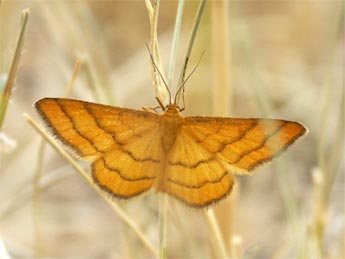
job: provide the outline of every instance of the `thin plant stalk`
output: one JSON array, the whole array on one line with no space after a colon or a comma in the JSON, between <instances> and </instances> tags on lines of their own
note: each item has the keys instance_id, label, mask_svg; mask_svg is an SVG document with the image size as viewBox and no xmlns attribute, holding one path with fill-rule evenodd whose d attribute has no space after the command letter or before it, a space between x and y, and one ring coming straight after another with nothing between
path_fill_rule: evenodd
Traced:
<instances>
[{"instance_id":1,"label":"thin plant stalk","mask_svg":"<svg viewBox=\"0 0 345 259\"><path fill-rule=\"evenodd\" d=\"M329 77L325 78L323 93L321 96L324 96L320 111L320 127L317 146L317 152L318 166L313 172L314 178L322 180L320 181L314 181L315 196L314 203L314 212L312 216L312 221L311 225L312 233L309 234L310 243L316 242L316 250L321 257L325 256L326 252L324 246L325 230L329 221L328 217L330 200L334 184L341 165L345 150L344 145L345 129L345 92L343 87L342 89L339 102L339 116L337 120L338 124L334 129L333 133L334 139L333 143L328 143L329 137L329 123L328 119L334 111L330 109L335 99L334 92L329 86L335 83L330 81L329 75L332 74L332 70L330 69L325 73ZM343 3L336 11L333 17L336 26L329 28L328 46L328 51L323 53L327 68L331 69L337 54L332 51L337 43L341 33L344 31L344 20L345 7ZM319 177L315 177L315 172Z\"/></svg>"},{"instance_id":2,"label":"thin plant stalk","mask_svg":"<svg viewBox=\"0 0 345 259\"><path fill-rule=\"evenodd\" d=\"M178 82L178 86L182 85L183 82L185 77L185 73L191 53L192 49L193 48L196 36L201 20L202 15L204 11L207 0L200 0L197 12L196 11L196 16L193 24L191 33L189 38L186 52L183 59L185 61L182 65L180 73ZM180 98L181 94L184 95L184 88L183 86L183 90L175 94L179 95L175 97L177 101L177 104Z\"/></svg>"},{"instance_id":3,"label":"thin plant stalk","mask_svg":"<svg viewBox=\"0 0 345 259\"><path fill-rule=\"evenodd\" d=\"M20 187L11 201L6 204L1 204L0 215L0 221L8 217L19 209L23 207L24 204L32 200L35 194L33 186L26 183ZM57 172L59 173L46 175L41 177L38 184L38 188L41 192L46 190L53 186L57 183L71 176L73 174L70 172Z\"/></svg>"},{"instance_id":4,"label":"thin plant stalk","mask_svg":"<svg viewBox=\"0 0 345 259\"><path fill-rule=\"evenodd\" d=\"M165 80L165 75L163 66L162 66L160 54L157 36L158 15L159 13L160 0L155 0L153 6L150 0L145 0L146 6L149 14L150 22L150 31L151 35L150 42L150 48L152 59L150 58L151 65L152 69L151 68L153 87L154 85L155 95L157 99L158 99L160 103L164 104L167 95L167 91L163 91L162 80ZM160 72L160 75L158 75L155 66L156 65Z\"/></svg>"},{"instance_id":5,"label":"thin plant stalk","mask_svg":"<svg viewBox=\"0 0 345 259\"><path fill-rule=\"evenodd\" d=\"M97 102L102 102L106 100L103 100L101 92L98 86L99 85L99 81L98 76L94 69L93 70L92 64L89 58L84 58L83 62L85 69L86 74L88 82L87 86L88 85L95 98Z\"/></svg>"},{"instance_id":6,"label":"thin plant stalk","mask_svg":"<svg viewBox=\"0 0 345 259\"><path fill-rule=\"evenodd\" d=\"M70 1L52 1L48 4L44 1L36 1L38 15L42 15L46 23L42 28L43 29L43 33L49 35L54 41L59 42L61 41L61 35L64 35L64 42L70 45L73 49L77 49L77 56L88 56L88 60L90 69L89 73L92 73L92 82L94 87L93 91L97 91L96 95L98 103L99 102L110 104L114 104L114 99L111 93L111 84L108 76L110 69L109 54L107 46L104 41L104 37L100 37L95 40L95 35L98 35L100 28L95 17L87 1L76 1L74 5L70 5ZM85 35L83 26L68 26L72 24L80 24L81 22L88 27L89 34ZM57 64L63 72L67 65L62 61L57 60ZM82 50L79 48L83 46ZM87 63L85 67L87 70Z\"/></svg>"},{"instance_id":7,"label":"thin plant stalk","mask_svg":"<svg viewBox=\"0 0 345 259\"><path fill-rule=\"evenodd\" d=\"M182 18L185 0L179 0L178 5L176 17L172 42L172 46L170 58L170 64L168 78L168 86L172 87L171 86L174 75L176 63L177 49L181 28Z\"/></svg>"},{"instance_id":8,"label":"thin plant stalk","mask_svg":"<svg viewBox=\"0 0 345 259\"><path fill-rule=\"evenodd\" d=\"M231 73L230 64L230 46L229 23L229 4L227 0L221 0L217 1L212 1L212 46L213 68L213 76L212 80L213 88L213 111L216 116L228 116L229 112L230 100L231 91L230 93L230 71Z\"/></svg>"},{"instance_id":9,"label":"thin plant stalk","mask_svg":"<svg viewBox=\"0 0 345 259\"><path fill-rule=\"evenodd\" d=\"M222 236L221 231L213 210L209 209L204 214L206 221L207 222L212 234L213 246L215 247L215 251L217 255L217 258L228 258L226 247Z\"/></svg>"},{"instance_id":10,"label":"thin plant stalk","mask_svg":"<svg viewBox=\"0 0 345 259\"><path fill-rule=\"evenodd\" d=\"M160 0L157 0L153 6L151 5L151 1L147 0L146 3L149 14L151 26L151 39L150 43L152 54L153 60L151 60L152 72L153 81L157 99L163 104L165 99L164 96L165 96L160 89L159 81L165 80L164 71L161 62L160 53L158 45L157 32L158 17L160 2ZM168 214L167 216L168 201L168 197L166 193L161 193L158 195L159 203L159 245L158 249L159 257L161 259L167 258L167 222ZM155 68L155 58L157 58L157 66L160 71L160 75L162 78L159 77Z\"/></svg>"},{"instance_id":11,"label":"thin plant stalk","mask_svg":"<svg viewBox=\"0 0 345 259\"><path fill-rule=\"evenodd\" d=\"M80 69L81 63L80 59L77 59L75 63L75 65L72 77L66 88L65 92L63 96L66 97L68 96L72 89L72 87L73 87L78 74Z\"/></svg>"},{"instance_id":12,"label":"thin plant stalk","mask_svg":"<svg viewBox=\"0 0 345 259\"><path fill-rule=\"evenodd\" d=\"M242 246L242 237L238 235L232 235L231 242L231 258L235 258L238 259L242 258L243 249Z\"/></svg>"},{"instance_id":13,"label":"thin plant stalk","mask_svg":"<svg viewBox=\"0 0 345 259\"><path fill-rule=\"evenodd\" d=\"M328 203L330 198L332 189L336 179L337 174L339 171L345 152L345 144L344 142L345 136L345 93L344 87L342 92L341 97L339 108L339 112L338 125L335 130L335 139L341 141L335 141L333 149L332 147L332 152L330 156L331 158L329 162L330 174L329 173L326 183L325 190L326 196L325 194L325 199Z\"/></svg>"},{"instance_id":14,"label":"thin plant stalk","mask_svg":"<svg viewBox=\"0 0 345 259\"><path fill-rule=\"evenodd\" d=\"M86 173L80 165L74 161L74 159L55 142L28 114L24 114L24 117L31 126L51 145L55 151L73 167L84 179L98 194L102 198L103 198L125 224L129 226L139 238L140 241L156 256L158 255L155 248L141 231L135 224L133 220L116 204L110 196L97 187L88 173Z\"/></svg>"},{"instance_id":15,"label":"thin plant stalk","mask_svg":"<svg viewBox=\"0 0 345 259\"><path fill-rule=\"evenodd\" d=\"M158 59L157 60L157 65L160 70L164 80L165 80L165 77L164 68L162 64L159 46L158 39L158 35L157 31L158 25L158 19L160 4L160 0L154 0L155 2L154 13L151 28L151 45L153 53L154 58Z\"/></svg>"},{"instance_id":16,"label":"thin plant stalk","mask_svg":"<svg viewBox=\"0 0 345 259\"><path fill-rule=\"evenodd\" d=\"M342 89L339 102L339 113L338 124L335 128L334 135L336 140L330 154L326 146L326 141L329 137L327 129L328 122L327 117L334 111L330 111L331 103L335 100L334 92L327 86L335 84L328 80L325 82L326 100L324 104L321 108L321 118L321 125L323 125L319 137L324 142L319 143L318 156L319 167L324 171L321 172L326 173L325 178L324 201L328 205L334 181L341 165L342 158L345 150L344 140L345 130L344 132L345 122L345 91L343 86ZM345 5L343 4L341 8L337 9L334 18L336 26L330 29L329 49L332 49L336 43L338 38L341 37L344 30L344 23ZM324 53L326 60L330 68L336 56L336 53L330 53L329 51ZM331 70L327 73L327 75L331 74Z\"/></svg>"},{"instance_id":17,"label":"thin plant stalk","mask_svg":"<svg viewBox=\"0 0 345 259\"><path fill-rule=\"evenodd\" d=\"M8 103L10 99L11 93L19 64L21 54L24 40L24 35L26 28L27 23L29 16L29 11L30 10L26 9L22 11L21 18L22 19L20 32L19 35L15 51L11 66L5 85L0 101L0 132L2 127L6 112Z\"/></svg>"},{"instance_id":18,"label":"thin plant stalk","mask_svg":"<svg viewBox=\"0 0 345 259\"><path fill-rule=\"evenodd\" d=\"M35 171L33 185L34 189L33 198L33 207L34 217L33 215L34 222L34 226L35 248L35 258L42 258L44 253L44 249L43 240L42 234L40 226L41 218L40 193L41 193L40 184L40 179L42 175L43 159L45 151L45 142L42 140L39 147L39 150L37 158L36 169Z\"/></svg>"},{"instance_id":19,"label":"thin plant stalk","mask_svg":"<svg viewBox=\"0 0 345 259\"><path fill-rule=\"evenodd\" d=\"M160 245L159 243L160 258L167 258L167 237L168 215L168 197L166 193L161 193L163 194L159 194L159 239ZM175 65L176 61L176 51L178 43L182 18L184 4L184 0L180 0L178 6L173 37L172 42L172 46L170 60L170 65L168 79L168 86L171 87L172 77L173 79Z\"/></svg>"},{"instance_id":20,"label":"thin plant stalk","mask_svg":"<svg viewBox=\"0 0 345 259\"><path fill-rule=\"evenodd\" d=\"M305 251L309 257L311 256L317 258L321 258L323 253L323 244L322 244L324 232L324 228L327 221L327 216L326 214L327 210L325 207L326 204L324 202L323 197L325 185L325 181L324 174L319 168L315 168L312 172L313 188L313 212L313 216L311 228L311 235L309 238L309 244L307 243L309 247L313 244L314 249L308 249Z\"/></svg>"},{"instance_id":21,"label":"thin plant stalk","mask_svg":"<svg viewBox=\"0 0 345 259\"><path fill-rule=\"evenodd\" d=\"M230 14L229 1L225 0L211 1L212 13L212 56L213 60L212 65L212 83L213 87L212 91L213 99L213 113L217 116L228 116L231 105L230 76L231 69L230 48L231 48L229 30ZM216 215L220 210L225 220L220 222L223 226L218 226L219 222L214 219L214 227L221 230L216 239L220 244L218 245L219 249L225 249L225 243L231 244L233 216L235 209L237 188L233 188L232 194L228 201L223 204L218 208L215 208ZM236 246L230 246L230 254L234 257L237 253L237 249L231 249ZM229 238L225 239L224 240L224 236ZM210 216L209 212L206 216ZM222 252L222 253L224 257L224 252Z\"/></svg>"},{"instance_id":22,"label":"thin plant stalk","mask_svg":"<svg viewBox=\"0 0 345 259\"><path fill-rule=\"evenodd\" d=\"M301 227L298 223L298 213L299 209L294 196L294 192L292 189L293 186L291 177L288 173L284 157L282 157L273 163L274 171L278 172L277 173L277 178L279 189L282 195L282 199L284 208L286 212L288 221L291 226L291 232L295 239L296 247L300 241L297 241L301 233L300 228ZM255 78L252 83L248 84L251 86L252 96L261 114L265 117L274 117L274 113L269 100L268 100L264 90L265 86L265 83L263 79L256 69L255 59L252 58L255 57L255 53L253 52L253 48L247 40L241 40L241 46L244 47L243 53L245 54L245 59L249 73L253 74L252 78Z\"/></svg>"},{"instance_id":23,"label":"thin plant stalk","mask_svg":"<svg viewBox=\"0 0 345 259\"><path fill-rule=\"evenodd\" d=\"M42 173L43 162L43 158L45 150L45 143L42 139L41 145L40 143L38 158L35 171L33 184L34 188L34 196L33 194L34 202L34 217L35 237L36 245L35 256L38 258L42 257L44 252L43 247L41 233L39 225L41 215L40 200L39 202L40 196L40 184L39 184ZM81 61L77 59L73 73L72 77L65 90L64 97L67 97L71 90L74 84L78 74L80 67Z\"/></svg>"},{"instance_id":24,"label":"thin plant stalk","mask_svg":"<svg viewBox=\"0 0 345 259\"><path fill-rule=\"evenodd\" d=\"M167 225L168 219L168 195L165 193L159 193L158 197L159 199L159 252L160 250L159 258L162 259L166 259L167 257L167 229L168 223Z\"/></svg>"}]
</instances>

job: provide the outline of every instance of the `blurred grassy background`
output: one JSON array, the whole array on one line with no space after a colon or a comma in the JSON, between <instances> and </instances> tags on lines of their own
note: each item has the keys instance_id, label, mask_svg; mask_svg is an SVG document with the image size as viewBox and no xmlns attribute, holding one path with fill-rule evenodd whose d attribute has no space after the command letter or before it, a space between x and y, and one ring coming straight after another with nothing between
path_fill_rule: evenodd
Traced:
<instances>
[{"instance_id":1,"label":"blurred grassy background","mask_svg":"<svg viewBox=\"0 0 345 259\"><path fill-rule=\"evenodd\" d=\"M230 254L235 255L234 248L242 258L345 258L344 159L344 67L345 63L344 40L344 1L291 1L229 1L229 29L231 61L230 68L229 115L236 117L271 117L300 121L309 128L309 134L287 151L284 157L262 168L253 177L239 177L233 197L216 206L215 210ZM145 258L153 256L129 229L81 178L48 145L43 154L42 180L52 184L40 193L39 202L33 207L32 189L34 176L38 166L41 139L21 117L24 112L34 114L32 103L44 96L61 97L73 71L75 59L80 58L83 63L70 97L139 109L143 106L155 106L154 92L151 83L150 63L145 44L150 39L149 20L144 1L24 1L1 1L0 6L0 80L8 73L20 27L20 14L23 8L30 8L30 14L20 66L2 130L7 139L15 141L16 147L0 138L0 236L12 258ZM200 212L171 201L169 213L168 240L168 258L210 258L215 255L209 230ZM212 101L213 85L212 68L217 61L212 56L212 0L207 6L192 54L191 65L197 61L202 51L206 50L203 60L186 87L186 115L215 115ZM158 244L157 196L150 194L127 203L118 202L135 222L153 244ZM158 25L160 46L164 65L168 65L177 1L162 1ZM182 56L197 5L197 1L186 1L179 51Z\"/></svg>"}]
</instances>

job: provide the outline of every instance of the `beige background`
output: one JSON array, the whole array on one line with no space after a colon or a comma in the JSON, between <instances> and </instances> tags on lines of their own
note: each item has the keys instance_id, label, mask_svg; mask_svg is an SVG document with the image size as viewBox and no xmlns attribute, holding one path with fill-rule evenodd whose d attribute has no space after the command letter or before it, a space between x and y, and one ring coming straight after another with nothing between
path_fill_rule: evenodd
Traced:
<instances>
[{"instance_id":1,"label":"beige background","mask_svg":"<svg viewBox=\"0 0 345 259\"><path fill-rule=\"evenodd\" d=\"M38 119L32 107L33 101L46 96L61 97L72 74L75 60L79 58L90 65L94 79L90 80L84 64L69 97L139 109L143 106L155 105L148 54L145 45L150 39L148 12L143 1L8 1L0 3L0 73L5 75L9 70L20 26L21 9L30 8L30 16L20 65L3 128L3 134L16 143L15 147L2 141L0 151L0 236L12 258L147 258L152 256L133 233L77 173L48 146L43 155L42 180L67 175L40 193L38 206L33 206L32 185L38 162L41 137L23 120L22 113L28 113ZM229 48L231 55L228 115L236 117L264 117L268 111L271 117L300 121L309 128L309 134L286 152L283 157L259 169L254 176L237 177L236 189L230 198L215 207L228 249L234 254L231 244L234 234L241 239L240 254L245 258L316 258L320 255L313 234L317 206L323 205L319 192L330 196L325 202L325 227L322 258L341 258L344 254L344 163L342 157L344 139L341 135L341 119L344 115L344 1L299 1L229 1ZM212 258L216 254L212 247L214 240L201 212L172 201L169 205L168 258ZM186 115L215 115L213 99L213 66L218 61L213 58L212 41L212 1L208 2L189 64L195 64L202 52L206 50L203 60L186 87ZM152 243L158 246L158 195L150 194L127 203L118 202ZM158 28L162 59L168 69L172 34L177 5L175 1L162 1ZM195 1L187 1L178 53L183 54L197 5ZM289 215L283 193L286 189L289 200L297 209L295 216ZM321 177L331 187L327 191L314 182ZM90 89L93 82L98 96Z\"/></svg>"}]
</instances>

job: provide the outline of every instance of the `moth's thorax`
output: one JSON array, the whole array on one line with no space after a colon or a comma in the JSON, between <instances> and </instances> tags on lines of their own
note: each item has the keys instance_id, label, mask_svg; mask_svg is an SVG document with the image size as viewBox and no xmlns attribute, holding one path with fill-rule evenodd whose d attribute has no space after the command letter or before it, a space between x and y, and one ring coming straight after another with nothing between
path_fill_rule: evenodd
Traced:
<instances>
[{"instance_id":1,"label":"moth's thorax","mask_svg":"<svg viewBox=\"0 0 345 259\"><path fill-rule=\"evenodd\" d=\"M167 153L172 147L174 143L178 133L178 131L183 120L183 117L180 116L178 107L173 105L170 107L168 106L167 108L161 116L162 116L162 142L164 150Z\"/></svg>"}]
</instances>

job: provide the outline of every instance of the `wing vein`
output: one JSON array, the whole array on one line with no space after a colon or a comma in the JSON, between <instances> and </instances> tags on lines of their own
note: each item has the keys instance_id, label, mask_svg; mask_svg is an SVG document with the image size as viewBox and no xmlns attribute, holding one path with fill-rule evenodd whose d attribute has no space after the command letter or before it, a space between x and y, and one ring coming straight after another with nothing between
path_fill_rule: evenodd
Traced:
<instances>
[{"instance_id":1,"label":"wing vein","mask_svg":"<svg viewBox=\"0 0 345 259\"><path fill-rule=\"evenodd\" d=\"M228 173L226 170L220 177L214 180L207 180L198 184L188 185L180 181L176 180L168 179L169 182L182 186L188 188L196 189L200 189L201 188L207 184L213 184L221 182L222 180Z\"/></svg>"},{"instance_id":2,"label":"wing vein","mask_svg":"<svg viewBox=\"0 0 345 259\"><path fill-rule=\"evenodd\" d=\"M97 152L104 153L103 151L99 150L95 144L94 144L92 140L89 139L89 138L79 131L79 130L76 126L76 124L73 118L69 113L57 99L56 102L59 107L64 114L71 123L72 125L73 130L75 130L77 134L88 142ZM76 146L65 138L63 138L64 139L68 142L74 147ZM79 147L78 150L80 150Z\"/></svg>"},{"instance_id":3,"label":"wing vein","mask_svg":"<svg viewBox=\"0 0 345 259\"><path fill-rule=\"evenodd\" d=\"M161 161L150 157L144 158L141 159L136 157L131 151L127 150L123 147L126 143L123 143L118 140L115 132L111 132L103 128L94 117L94 116L91 110L83 103L83 106L87 112L93 119L98 128L108 134L111 135L115 143L120 146L121 150L125 153L129 155L133 160L140 162L151 161L155 163L159 163ZM141 134L135 133L135 130L131 127L127 125L133 133L132 136L141 137L143 133L152 131L152 128L146 129L141 132L139 133ZM153 139L151 139L151 141L148 146L151 144Z\"/></svg>"},{"instance_id":4,"label":"wing vein","mask_svg":"<svg viewBox=\"0 0 345 259\"><path fill-rule=\"evenodd\" d=\"M253 149L247 150L247 151L240 154L236 160L231 162L230 164L235 164L241 161L243 158L251 153L256 151L263 147L264 147L268 140L274 136L279 133L279 131L286 125L286 121L279 126L279 127L269 134L260 142L258 146L254 147Z\"/></svg>"},{"instance_id":5,"label":"wing vein","mask_svg":"<svg viewBox=\"0 0 345 259\"><path fill-rule=\"evenodd\" d=\"M215 153L219 153L223 151L228 145L234 144L241 141L244 137L245 139L245 135L252 131L258 124L257 120L256 122L255 120L251 125L250 127L249 127L241 133L241 135L235 139L227 142L223 142L221 147L217 150L216 149ZM225 137L227 136L221 135Z\"/></svg>"},{"instance_id":6,"label":"wing vein","mask_svg":"<svg viewBox=\"0 0 345 259\"><path fill-rule=\"evenodd\" d=\"M145 176L137 178L130 178L123 175L120 169L113 167L107 164L107 162L103 157L99 158L102 160L105 167L107 169L110 171L115 172L123 179L127 181L135 181L150 180L155 179L155 176Z\"/></svg>"},{"instance_id":7,"label":"wing vein","mask_svg":"<svg viewBox=\"0 0 345 259\"><path fill-rule=\"evenodd\" d=\"M185 163L181 161L171 162L169 160L169 165L176 166L176 165L191 169L193 169L197 167L202 164L211 162L211 161L215 160L215 157L213 156L207 159L203 159L198 161L193 164L191 164Z\"/></svg>"}]
</instances>

